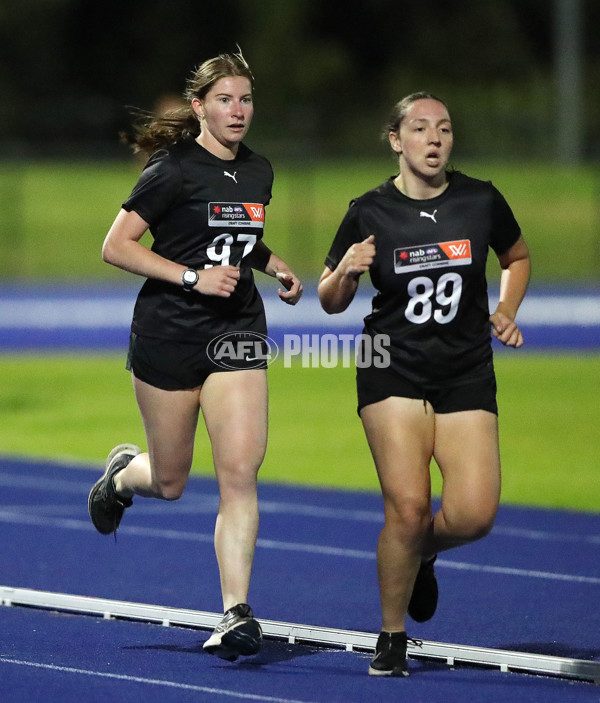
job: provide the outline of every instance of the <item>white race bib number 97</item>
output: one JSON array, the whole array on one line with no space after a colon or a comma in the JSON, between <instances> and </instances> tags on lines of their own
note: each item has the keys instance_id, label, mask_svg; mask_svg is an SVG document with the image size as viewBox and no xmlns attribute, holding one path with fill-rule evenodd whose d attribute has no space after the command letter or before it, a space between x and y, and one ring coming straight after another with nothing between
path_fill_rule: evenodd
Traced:
<instances>
[{"instance_id":1,"label":"white race bib number 97","mask_svg":"<svg viewBox=\"0 0 600 703\"><path fill-rule=\"evenodd\" d=\"M244 243L244 247L241 258L242 259L250 253L256 244L257 236L253 234L234 234L224 233L216 236L206 250L207 255L210 260L220 265L226 266L230 264L231 250L235 243ZM206 264L204 268L210 268L215 264Z\"/></svg>"}]
</instances>

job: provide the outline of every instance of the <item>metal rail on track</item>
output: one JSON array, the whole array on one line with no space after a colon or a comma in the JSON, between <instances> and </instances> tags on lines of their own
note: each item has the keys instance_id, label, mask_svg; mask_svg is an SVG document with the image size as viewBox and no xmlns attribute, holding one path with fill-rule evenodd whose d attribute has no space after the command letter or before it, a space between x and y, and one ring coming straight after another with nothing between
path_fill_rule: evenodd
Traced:
<instances>
[{"instance_id":1,"label":"metal rail on track","mask_svg":"<svg viewBox=\"0 0 600 703\"><path fill-rule=\"evenodd\" d=\"M106 619L127 619L172 626L212 630L222 618L221 614L131 602L10 587L0 586L0 604L4 606L24 606L50 610L101 616ZM458 664L475 665L499 669L505 672L516 672L540 674L600 683L600 662L539 654L428 641L408 642L408 658L441 661L451 666ZM291 643L305 643L342 648L348 651L374 652L377 638L376 634L260 619L263 633L266 637L285 640Z\"/></svg>"}]
</instances>

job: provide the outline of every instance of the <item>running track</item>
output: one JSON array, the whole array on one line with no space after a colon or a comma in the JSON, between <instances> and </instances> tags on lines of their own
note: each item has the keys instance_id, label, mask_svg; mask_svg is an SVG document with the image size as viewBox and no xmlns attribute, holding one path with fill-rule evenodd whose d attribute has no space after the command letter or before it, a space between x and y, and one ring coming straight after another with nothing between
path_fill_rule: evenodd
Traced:
<instances>
[{"instance_id":1,"label":"running track","mask_svg":"<svg viewBox=\"0 0 600 703\"><path fill-rule=\"evenodd\" d=\"M41 285L37 287L9 285L0 287L0 351L47 348L78 349L127 349L132 311L139 285L135 280L133 285ZM598 351L600 347L600 293L596 287L571 289L531 288L519 312L519 322L526 339L525 351L560 350ZM275 292L278 284L259 274L256 279L265 301L270 336L281 346L285 334L307 334L321 332L356 335L362 328L362 319L370 310L372 292L366 282L347 311L338 315L328 316L320 309L314 284L307 283L300 305L291 308L281 303ZM490 306L495 305L495 292L490 290ZM497 351L503 347L498 342Z\"/></svg>"},{"instance_id":2,"label":"running track","mask_svg":"<svg viewBox=\"0 0 600 703\"><path fill-rule=\"evenodd\" d=\"M0 606L0 702L5 703L105 701L138 697L149 703L250 700L289 703L353 703L390 699L445 702L600 701L600 688L590 683L413 660L409 679L381 680L366 675L370 654L268 640L259 655L233 665L203 654L201 647L209 632L28 608ZM78 467L0 457L1 585L216 612L221 609L212 534L218 495L214 480L193 478L179 503L167 503L138 499L124 520L117 542L94 532L87 515L87 493L102 467ZM429 623L411 627L408 635L426 640L480 646L600 661L600 613L597 605L600 593L600 515L502 507L493 533L482 542L460 549L438 560L441 597L438 615ZM376 633L379 626L374 547L382 521L380 499L374 494L260 485L261 523L250 602L260 618Z\"/></svg>"},{"instance_id":3,"label":"running track","mask_svg":"<svg viewBox=\"0 0 600 703\"><path fill-rule=\"evenodd\" d=\"M138 696L149 703L246 700L292 703L346 703L402 698L452 703L460 701L600 701L600 688L588 683L412 660L408 680L374 680L365 675L370 655L268 640L259 656L231 665L203 654L201 646L208 633L121 620L113 621L21 607L0 607L0 702L6 703L103 701ZM118 543L97 534L88 522L86 496L100 469L0 458L1 585L219 612L218 576L211 542L218 493L214 481L193 478L183 499L174 505L137 500L119 533ZM408 634L421 639L600 661L598 598L600 594L600 516L502 507L493 535L437 561L442 592L439 612L431 623L416 625ZM379 500L375 495L261 485L261 528L250 600L260 618L374 633L379 629L374 547L382 519ZM44 287L37 289L0 288L0 350L48 349L125 348L136 288ZM519 315L529 350L600 349L600 301L596 290L530 292ZM309 290L294 314L272 297L265 298L271 334L280 345L284 333L356 332L369 305L368 295L357 299L347 314L325 318Z\"/></svg>"}]
</instances>

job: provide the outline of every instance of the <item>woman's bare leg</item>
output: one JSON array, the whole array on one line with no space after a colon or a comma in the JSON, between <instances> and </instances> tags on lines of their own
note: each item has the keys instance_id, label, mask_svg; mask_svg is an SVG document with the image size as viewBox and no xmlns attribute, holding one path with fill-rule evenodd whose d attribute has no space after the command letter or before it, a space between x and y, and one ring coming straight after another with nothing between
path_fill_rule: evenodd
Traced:
<instances>
[{"instance_id":1,"label":"woman's bare leg","mask_svg":"<svg viewBox=\"0 0 600 703\"><path fill-rule=\"evenodd\" d=\"M436 514L424 548L424 557L474 541L488 534L493 525L500 499L501 479L497 415L483 410L475 410L436 415L434 455L443 476L442 506Z\"/></svg>"},{"instance_id":2,"label":"woman's bare leg","mask_svg":"<svg viewBox=\"0 0 600 703\"><path fill-rule=\"evenodd\" d=\"M199 416L200 388L188 390L168 391L157 388L142 381L133 376L134 389L144 424L149 451L134 457L127 467L115 475L114 483L116 491L124 497L135 495L173 500L180 497L186 485L192 461L195 435Z\"/></svg>"},{"instance_id":3,"label":"woman's bare leg","mask_svg":"<svg viewBox=\"0 0 600 703\"><path fill-rule=\"evenodd\" d=\"M431 406L420 400L391 397L362 409L361 417L379 477L384 501L385 523L380 535L377 554L382 616L382 629L388 632L405 631L405 618L415 579L420 564L423 545L431 520L429 463L433 452L434 436L434 416Z\"/></svg>"},{"instance_id":4,"label":"woman's bare leg","mask_svg":"<svg viewBox=\"0 0 600 703\"><path fill-rule=\"evenodd\" d=\"M214 465L220 492L220 503L215 529L215 549L219 565L224 611L239 603L245 603L247 599L259 521L257 494L257 474L265 454L267 441L267 419L268 411L266 370L245 370L211 374L204 383L200 396L201 406L212 447Z\"/></svg>"}]
</instances>

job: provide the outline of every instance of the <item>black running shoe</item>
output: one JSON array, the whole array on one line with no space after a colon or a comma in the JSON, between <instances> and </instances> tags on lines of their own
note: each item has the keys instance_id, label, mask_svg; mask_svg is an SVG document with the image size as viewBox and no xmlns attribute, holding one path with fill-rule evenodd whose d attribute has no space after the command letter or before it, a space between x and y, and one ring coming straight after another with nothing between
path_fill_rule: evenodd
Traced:
<instances>
[{"instance_id":1,"label":"black running shoe","mask_svg":"<svg viewBox=\"0 0 600 703\"><path fill-rule=\"evenodd\" d=\"M248 604L238 604L225 612L224 617L216 627L210 637L202 646L205 651L228 661L235 661L240 655L247 656L255 654L260 650L262 639L262 630L258 621L254 619L252 610Z\"/></svg>"},{"instance_id":2,"label":"black running shoe","mask_svg":"<svg viewBox=\"0 0 600 703\"><path fill-rule=\"evenodd\" d=\"M391 633L382 631L378 638L376 646L375 655L369 667L369 675L380 676L393 676L397 677L409 675L406 659L407 645L407 636L406 632L397 632Z\"/></svg>"},{"instance_id":3,"label":"black running shoe","mask_svg":"<svg viewBox=\"0 0 600 703\"><path fill-rule=\"evenodd\" d=\"M125 509L132 505L132 499L119 496L115 491L113 481L114 475L126 467L134 457L143 451L134 444L122 444L114 448L107 457L106 470L102 477L95 483L90 492L88 500L88 509L91 520L98 531L102 534L116 533Z\"/></svg>"},{"instance_id":4,"label":"black running shoe","mask_svg":"<svg viewBox=\"0 0 600 703\"><path fill-rule=\"evenodd\" d=\"M436 555L426 562L422 562L416 578L408 608L408 613L413 620L417 622L424 622L432 618L436 611L438 600L438 586L434 570L434 565L437 555Z\"/></svg>"}]
</instances>

